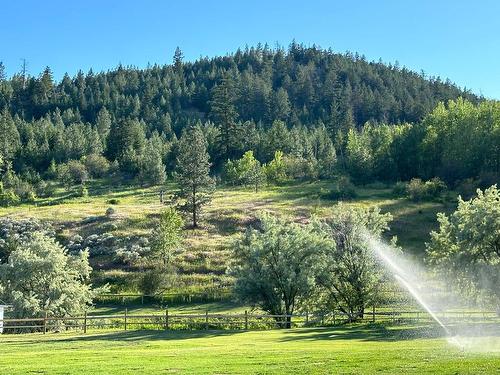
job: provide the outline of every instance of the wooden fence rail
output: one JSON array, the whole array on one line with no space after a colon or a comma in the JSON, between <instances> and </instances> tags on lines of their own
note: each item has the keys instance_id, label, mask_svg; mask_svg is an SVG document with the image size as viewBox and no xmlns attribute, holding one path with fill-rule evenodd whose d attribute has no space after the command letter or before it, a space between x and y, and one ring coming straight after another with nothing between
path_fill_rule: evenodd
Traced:
<instances>
[{"instance_id":1,"label":"wooden fence rail","mask_svg":"<svg viewBox=\"0 0 500 375\"><path fill-rule=\"evenodd\" d=\"M51 317L47 316L36 318L12 319L7 318L2 320L4 333L39 332L58 331L74 329L81 330L85 333L90 329L100 329L109 328L129 330L129 329L200 330L218 329L245 330L267 329L293 327L336 325L352 321L391 323L426 322L432 322L432 317L425 312L416 310L396 310L390 311L373 309L367 312L361 317L353 317L338 311L326 313L308 313L288 315L262 314L250 314L246 311L242 313L228 314L206 312L202 314L171 314L168 309L158 314L130 314L126 308L123 314L101 315L87 315L75 317ZM443 311L435 314L447 324L464 323L500 323L500 316L498 312L492 311Z\"/></svg>"}]
</instances>

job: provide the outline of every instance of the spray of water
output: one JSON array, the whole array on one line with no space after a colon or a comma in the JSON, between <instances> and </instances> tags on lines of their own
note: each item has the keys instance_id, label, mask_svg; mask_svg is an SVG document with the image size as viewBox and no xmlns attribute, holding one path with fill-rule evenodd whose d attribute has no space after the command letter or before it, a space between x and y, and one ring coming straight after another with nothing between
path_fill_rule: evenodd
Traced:
<instances>
[{"instance_id":1,"label":"spray of water","mask_svg":"<svg viewBox=\"0 0 500 375\"><path fill-rule=\"evenodd\" d=\"M449 306L449 301L456 301L459 299L448 290L446 291L442 289L437 291L435 285L446 285L446 280L438 280L434 277L431 279L420 265L406 257L393 247L365 232L363 236L369 247L385 267L394 277L394 278L435 321L444 331L447 337L449 343L460 347L461 349L473 351L500 351L500 338L494 335L500 334L500 332L492 332L490 328L484 329L476 327L472 328L464 325L460 326L455 325L451 327L438 316L437 312L446 310Z\"/></svg>"}]
</instances>

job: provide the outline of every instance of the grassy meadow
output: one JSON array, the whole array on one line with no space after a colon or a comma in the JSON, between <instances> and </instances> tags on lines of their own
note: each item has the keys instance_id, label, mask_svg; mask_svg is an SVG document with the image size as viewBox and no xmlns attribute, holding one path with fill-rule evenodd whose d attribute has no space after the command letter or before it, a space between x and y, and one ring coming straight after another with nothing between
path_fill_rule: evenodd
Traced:
<instances>
[{"instance_id":1,"label":"grassy meadow","mask_svg":"<svg viewBox=\"0 0 500 375\"><path fill-rule=\"evenodd\" d=\"M197 292L212 288L229 288L231 280L226 271L231 255L231 244L240 233L255 221L259 214L265 211L286 215L297 221L308 221L312 216L327 217L338 202L324 198L336 181L320 181L316 182L296 183L281 186L264 186L257 193L251 188L224 186L217 189L212 201L203 212L201 229L185 229L184 249L177 254L176 263L179 269L179 284L177 292ZM104 232L112 223L114 236L125 239L148 235L155 224L159 212L164 206L159 201L159 190L164 189L166 201L177 188L172 182L160 187L146 187L122 185L112 180L98 180L89 183L89 197L76 197L74 192L59 188L51 198L37 200L35 204L0 209L0 216L25 217L35 217L53 223L63 241L76 234L87 235ZM390 212L394 218L388 236L398 236L398 242L408 253L421 258L425 249L425 243L429 238L429 232L436 227L436 213L452 211L456 204L453 194L437 201L413 202L405 198L394 197L392 185L377 184L356 187L356 197L344 204L371 206L378 205L383 212ZM108 254L91 258L91 263L94 268L94 283L98 284L111 283L113 293L137 292L136 282L140 269L134 266L118 264ZM105 215L107 207L113 207L115 213L112 218Z\"/></svg>"}]
</instances>

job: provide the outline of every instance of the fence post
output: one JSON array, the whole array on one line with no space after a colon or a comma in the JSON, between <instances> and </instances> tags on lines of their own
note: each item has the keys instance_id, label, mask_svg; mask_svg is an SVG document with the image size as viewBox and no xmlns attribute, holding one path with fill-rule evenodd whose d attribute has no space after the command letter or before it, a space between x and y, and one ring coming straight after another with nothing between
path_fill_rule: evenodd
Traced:
<instances>
[{"instance_id":1,"label":"fence post","mask_svg":"<svg viewBox=\"0 0 500 375\"><path fill-rule=\"evenodd\" d=\"M129 309L125 308L124 319L124 328L126 332L127 330L127 320L128 310Z\"/></svg>"},{"instance_id":2,"label":"fence post","mask_svg":"<svg viewBox=\"0 0 500 375\"><path fill-rule=\"evenodd\" d=\"M84 334L88 333L87 332L87 311L85 311L84 314L84 325L83 330L84 328Z\"/></svg>"},{"instance_id":3,"label":"fence post","mask_svg":"<svg viewBox=\"0 0 500 375\"><path fill-rule=\"evenodd\" d=\"M248 313L246 309L245 312L245 330L248 330Z\"/></svg>"},{"instance_id":4,"label":"fence post","mask_svg":"<svg viewBox=\"0 0 500 375\"><path fill-rule=\"evenodd\" d=\"M375 318L376 320L375 315L375 306L373 306L372 309L372 323L375 323Z\"/></svg>"},{"instance_id":5,"label":"fence post","mask_svg":"<svg viewBox=\"0 0 500 375\"><path fill-rule=\"evenodd\" d=\"M306 311L306 325L308 325L309 321L309 314L307 309Z\"/></svg>"},{"instance_id":6,"label":"fence post","mask_svg":"<svg viewBox=\"0 0 500 375\"><path fill-rule=\"evenodd\" d=\"M141 305L144 305L144 295L141 295Z\"/></svg>"},{"instance_id":7,"label":"fence post","mask_svg":"<svg viewBox=\"0 0 500 375\"><path fill-rule=\"evenodd\" d=\"M169 328L169 313L168 309L166 309L165 316L165 329L168 330Z\"/></svg>"},{"instance_id":8,"label":"fence post","mask_svg":"<svg viewBox=\"0 0 500 375\"><path fill-rule=\"evenodd\" d=\"M47 311L45 311L45 315L43 321L43 334L46 334L47 330L47 318L48 314Z\"/></svg>"},{"instance_id":9,"label":"fence post","mask_svg":"<svg viewBox=\"0 0 500 375\"><path fill-rule=\"evenodd\" d=\"M333 313L333 325L336 325L336 315L334 310Z\"/></svg>"},{"instance_id":10,"label":"fence post","mask_svg":"<svg viewBox=\"0 0 500 375\"><path fill-rule=\"evenodd\" d=\"M208 310L206 310L205 319L205 329L208 330L209 326L208 322L209 320L208 315L208 313L209 315Z\"/></svg>"}]
</instances>

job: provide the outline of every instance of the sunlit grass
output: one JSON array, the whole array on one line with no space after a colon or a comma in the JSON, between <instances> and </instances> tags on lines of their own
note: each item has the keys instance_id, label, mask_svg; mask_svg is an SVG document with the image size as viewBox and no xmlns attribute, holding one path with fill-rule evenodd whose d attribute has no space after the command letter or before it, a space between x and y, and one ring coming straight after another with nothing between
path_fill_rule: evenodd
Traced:
<instances>
[{"instance_id":1,"label":"sunlit grass","mask_svg":"<svg viewBox=\"0 0 500 375\"><path fill-rule=\"evenodd\" d=\"M378 325L354 325L345 327L323 328L302 328L287 330L253 331L93 331L86 334L50 334L6 335L0 336L1 357L0 368L7 374L45 373L50 374L139 374L165 373L222 374L284 374L288 373L329 374L333 373L352 374L400 374L404 373L421 374L439 373L450 374L493 374L500 370L500 357L498 353L470 353L453 346L432 327L386 327Z\"/></svg>"}]
</instances>

